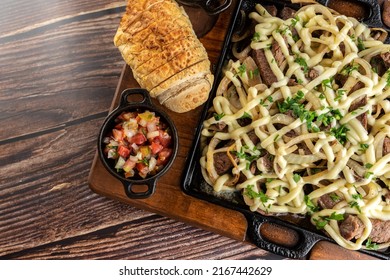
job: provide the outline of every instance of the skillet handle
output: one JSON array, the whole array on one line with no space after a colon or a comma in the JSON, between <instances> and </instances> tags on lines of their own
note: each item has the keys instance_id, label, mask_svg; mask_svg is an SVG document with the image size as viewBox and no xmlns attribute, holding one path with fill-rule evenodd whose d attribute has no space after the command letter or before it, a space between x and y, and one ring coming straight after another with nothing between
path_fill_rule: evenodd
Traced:
<instances>
[{"instance_id":1,"label":"skillet handle","mask_svg":"<svg viewBox=\"0 0 390 280\"><path fill-rule=\"evenodd\" d=\"M356 0L354 1L359 2L368 6L370 10L367 18L363 19L363 22L370 27L375 27L388 29L387 28L383 23L382 20L382 16L380 6L378 2L378 0ZM330 0L317 0L317 2L325 6L329 5Z\"/></svg>"},{"instance_id":2,"label":"skillet handle","mask_svg":"<svg viewBox=\"0 0 390 280\"><path fill-rule=\"evenodd\" d=\"M178 0L177 2L184 5L191 6L196 6L200 7L207 12L210 16L216 15L228 9L232 2L232 0Z\"/></svg>"},{"instance_id":3,"label":"skillet handle","mask_svg":"<svg viewBox=\"0 0 390 280\"><path fill-rule=\"evenodd\" d=\"M306 259L309 253L312 248L318 241L323 240L328 240L324 237L322 237L304 229L298 227L292 224L288 224L285 222L277 219L273 217L268 217L248 214L246 216L248 223L248 230L247 234L251 241L258 247L276 254L292 259ZM260 228L266 223L277 226L283 228L293 230L298 234L299 238L297 244L290 248L291 247L284 246L265 239L261 234Z\"/></svg>"},{"instance_id":4,"label":"skillet handle","mask_svg":"<svg viewBox=\"0 0 390 280\"><path fill-rule=\"evenodd\" d=\"M154 192L156 187L156 184L157 180L155 179L149 180L149 179L143 182L136 183L128 182L122 182L124 186L126 195L130 198L133 199L142 199L150 197ZM147 186L147 190L140 192L134 190L133 187L136 185L145 185Z\"/></svg>"}]
</instances>

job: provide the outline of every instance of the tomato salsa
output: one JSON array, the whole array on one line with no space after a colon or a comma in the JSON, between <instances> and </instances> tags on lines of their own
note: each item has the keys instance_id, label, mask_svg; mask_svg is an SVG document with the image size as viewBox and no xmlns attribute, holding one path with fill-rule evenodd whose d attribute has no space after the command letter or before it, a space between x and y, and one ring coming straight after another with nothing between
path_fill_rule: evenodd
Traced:
<instances>
[{"instance_id":1,"label":"tomato salsa","mask_svg":"<svg viewBox=\"0 0 390 280\"><path fill-rule=\"evenodd\" d=\"M126 178L139 177L143 178L154 175L162 169L168 162L172 154L172 137L168 125L160 120L156 114L147 110L141 113L137 112L122 112L115 120L115 126L103 140L105 145L104 152L107 158L115 160L115 168L118 173L123 173Z\"/></svg>"}]
</instances>

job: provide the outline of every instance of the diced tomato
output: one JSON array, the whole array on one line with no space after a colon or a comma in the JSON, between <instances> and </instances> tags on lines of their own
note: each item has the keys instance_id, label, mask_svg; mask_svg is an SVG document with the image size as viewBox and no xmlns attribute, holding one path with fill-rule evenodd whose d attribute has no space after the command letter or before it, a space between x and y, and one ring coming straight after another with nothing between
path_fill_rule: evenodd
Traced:
<instances>
[{"instance_id":1,"label":"diced tomato","mask_svg":"<svg viewBox=\"0 0 390 280\"><path fill-rule=\"evenodd\" d=\"M127 159L123 167L123 170L127 173L131 171L136 166L136 162L131 160L132 159L128 159L128 161Z\"/></svg>"},{"instance_id":2,"label":"diced tomato","mask_svg":"<svg viewBox=\"0 0 390 280\"><path fill-rule=\"evenodd\" d=\"M136 168L138 171L140 176L144 178L146 177L149 171L149 170L148 166L144 163L142 162L140 162L136 164Z\"/></svg>"},{"instance_id":3,"label":"diced tomato","mask_svg":"<svg viewBox=\"0 0 390 280\"><path fill-rule=\"evenodd\" d=\"M126 120L127 121L134 117L134 113L130 112L123 112L121 115L122 119Z\"/></svg>"},{"instance_id":4,"label":"diced tomato","mask_svg":"<svg viewBox=\"0 0 390 280\"><path fill-rule=\"evenodd\" d=\"M114 139L117 141L121 141L123 138L123 134L122 130L114 129L112 131Z\"/></svg>"},{"instance_id":5,"label":"diced tomato","mask_svg":"<svg viewBox=\"0 0 390 280\"><path fill-rule=\"evenodd\" d=\"M165 146L163 146L159 143L156 142L152 142L150 146L152 154L154 154L154 155L160 152L164 147Z\"/></svg>"},{"instance_id":6,"label":"diced tomato","mask_svg":"<svg viewBox=\"0 0 390 280\"><path fill-rule=\"evenodd\" d=\"M116 163L117 172L123 172L126 178L135 176L137 173L140 177L145 178L149 175L153 175L160 170L162 166L166 165L172 154L171 144L173 139L166 129L168 127L166 123L160 122L160 118L156 116L153 112L146 111L144 112L124 112L116 118L113 130L108 132L104 141L106 145L104 152L107 158L114 159Z\"/></svg>"},{"instance_id":7,"label":"diced tomato","mask_svg":"<svg viewBox=\"0 0 390 280\"><path fill-rule=\"evenodd\" d=\"M127 147L123 145L119 145L118 150L117 149L118 154L124 158L127 158L130 154L131 150Z\"/></svg>"},{"instance_id":8,"label":"diced tomato","mask_svg":"<svg viewBox=\"0 0 390 280\"><path fill-rule=\"evenodd\" d=\"M172 153L172 149L168 148L164 148L158 155L157 164L158 166L163 165L165 165L168 161Z\"/></svg>"},{"instance_id":9,"label":"diced tomato","mask_svg":"<svg viewBox=\"0 0 390 280\"><path fill-rule=\"evenodd\" d=\"M170 145L171 141L171 137L166 131L160 130L159 131L159 136L157 137L160 144L164 147L166 147Z\"/></svg>"},{"instance_id":10,"label":"diced tomato","mask_svg":"<svg viewBox=\"0 0 390 280\"><path fill-rule=\"evenodd\" d=\"M134 117L134 113L132 112L122 112L116 119L116 121L120 122L125 120L125 121L129 120Z\"/></svg>"},{"instance_id":11,"label":"diced tomato","mask_svg":"<svg viewBox=\"0 0 390 280\"><path fill-rule=\"evenodd\" d=\"M133 136L130 140L131 143L136 143L134 144L140 145L147 141L147 139L143 133L137 133L137 134Z\"/></svg>"}]
</instances>

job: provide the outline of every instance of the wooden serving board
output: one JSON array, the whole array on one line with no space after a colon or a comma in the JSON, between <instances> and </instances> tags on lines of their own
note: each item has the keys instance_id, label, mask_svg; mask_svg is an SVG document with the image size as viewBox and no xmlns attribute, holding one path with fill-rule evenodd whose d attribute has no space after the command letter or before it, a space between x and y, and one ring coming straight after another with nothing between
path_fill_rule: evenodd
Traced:
<instances>
[{"instance_id":1,"label":"wooden serving board","mask_svg":"<svg viewBox=\"0 0 390 280\"><path fill-rule=\"evenodd\" d=\"M249 242L246 235L247 227L247 222L244 216L240 213L187 195L181 190L181 186L187 157L190 153L195 130L198 124L202 109L201 107L187 113L179 114L165 109L176 125L179 137L179 147L177 156L170 170L163 176L158 181L155 193L150 198L137 200L128 198L125 193L123 185L106 170L96 153L90 172L88 181L91 189L98 194L133 205L138 208L149 211L181 221L243 242ZM210 60L214 66L217 64L224 39L235 4L230 9L221 14L210 32L200 39L208 52ZM347 250L327 242L319 242L313 248L310 254L309 259L373 259L372 257L362 253ZM121 92L126 89L139 87L132 75L131 68L124 66L110 110L116 107ZM273 240L289 240L293 239L286 230L273 228L267 235ZM154 99L153 103L158 107L162 108Z\"/></svg>"}]
</instances>

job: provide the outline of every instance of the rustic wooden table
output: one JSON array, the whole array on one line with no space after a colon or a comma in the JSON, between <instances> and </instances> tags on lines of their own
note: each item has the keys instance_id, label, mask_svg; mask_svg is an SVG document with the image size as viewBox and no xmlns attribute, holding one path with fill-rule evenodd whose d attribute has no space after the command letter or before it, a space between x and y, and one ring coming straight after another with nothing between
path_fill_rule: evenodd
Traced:
<instances>
[{"instance_id":1,"label":"rustic wooden table","mask_svg":"<svg viewBox=\"0 0 390 280\"><path fill-rule=\"evenodd\" d=\"M260 249L245 241L232 238L208 230L207 223L203 229L194 224L175 219L175 215L162 216L161 211L148 211L138 205L100 195L91 190L91 167L96 168L96 141L99 129L113 102L115 93L132 83L126 79L129 73L120 54L113 44L113 38L125 7L125 1L100 0L90 1L2 0L0 6L0 216L0 259L284 259L279 256ZM213 63L217 61L226 26L232 13L228 10L220 16L213 32L208 34L203 40ZM342 255L335 245L319 244L310 258L367 258L354 253ZM174 168L169 178L165 178L164 184L178 192L180 181L173 176L180 175L180 169ZM191 145L191 131L181 131L181 135L187 136L181 143L187 151ZM185 154L179 154L179 162L185 162Z\"/></svg>"},{"instance_id":2,"label":"rustic wooden table","mask_svg":"<svg viewBox=\"0 0 390 280\"><path fill-rule=\"evenodd\" d=\"M278 257L250 245L161 216L96 194L89 188L88 177L96 150L96 140L100 126L107 115L124 65L121 55L113 44L113 37L125 7L126 1L99 0L91 1L80 0L58 1L34 0L29 1L11 0L2 0L0 6L0 205L0 258L5 259L245 259Z\"/></svg>"}]
</instances>

